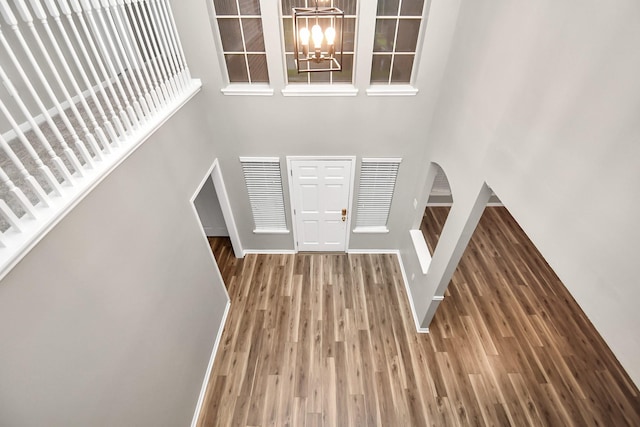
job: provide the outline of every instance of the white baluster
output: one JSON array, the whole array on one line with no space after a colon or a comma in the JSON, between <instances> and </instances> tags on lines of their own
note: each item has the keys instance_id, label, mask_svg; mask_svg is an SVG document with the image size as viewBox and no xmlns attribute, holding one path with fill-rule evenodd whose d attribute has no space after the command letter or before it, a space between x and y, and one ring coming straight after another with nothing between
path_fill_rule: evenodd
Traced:
<instances>
[{"instance_id":1,"label":"white baluster","mask_svg":"<svg viewBox=\"0 0 640 427\"><path fill-rule=\"evenodd\" d=\"M177 93L182 93L185 89L182 83L183 83L179 75L179 68L175 61L175 56L173 50L172 52L170 37L167 31L165 20L156 0L149 0L154 14L154 19L156 24L156 28L161 35L160 40L164 50L165 61L168 63L172 73L172 79L175 83Z\"/></svg>"},{"instance_id":2,"label":"white baluster","mask_svg":"<svg viewBox=\"0 0 640 427\"><path fill-rule=\"evenodd\" d=\"M52 59L44 45L33 24L33 20L29 16L28 24L34 34L37 35L36 40L41 49L65 98L70 108L88 143L98 160L103 160L103 153L94 136L89 130L84 118L80 113L75 103L61 78L60 74ZM58 58L61 65L78 97L81 104L84 107L95 123L95 118L87 104L83 94L76 82L76 78L71 71L48 22L46 13L39 0L29 0L36 18L40 21L50 41L54 51ZM105 135L101 134L103 145L107 145ZM15 0L20 3L24 0Z\"/></svg>"},{"instance_id":3,"label":"white baluster","mask_svg":"<svg viewBox=\"0 0 640 427\"><path fill-rule=\"evenodd\" d=\"M0 135L0 147L15 166L22 177L29 186L43 206L47 207L49 206L48 197L46 193L34 176L30 174L20 159L14 152L4 138ZM50 181L52 181L59 186L48 168L39 158L36 153L35 155L37 168L45 175L47 182L51 185ZM30 151L28 150L32 158L35 152L32 147ZM0 106L4 107L4 103L3 105L0 100ZM22 135L21 142L25 143L22 139L25 135ZM27 145L30 146L27 140Z\"/></svg>"},{"instance_id":4,"label":"white baluster","mask_svg":"<svg viewBox=\"0 0 640 427\"><path fill-rule=\"evenodd\" d=\"M146 4L147 4L151 26L155 31L158 50L158 55L156 56L156 60L160 61L167 74L168 79L167 83L172 89L174 96L178 96L181 91L176 80L176 74L169 57L168 56L165 37L160 22L157 15L157 11L152 0L145 0Z\"/></svg>"},{"instance_id":5,"label":"white baluster","mask_svg":"<svg viewBox=\"0 0 640 427\"><path fill-rule=\"evenodd\" d=\"M123 56L130 59L127 63L136 89L138 93L140 103L147 117L151 111L155 112L157 108L152 99L147 86L148 75L139 55L136 36L134 34L132 29L124 7L124 0L108 0L112 10L112 14L115 18L115 22L122 35L126 52ZM135 71L137 80L133 75ZM144 76L141 69L145 71ZM140 90L143 92L141 97Z\"/></svg>"},{"instance_id":6,"label":"white baluster","mask_svg":"<svg viewBox=\"0 0 640 427\"><path fill-rule=\"evenodd\" d=\"M102 26L103 31L103 35L107 42L107 46L111 49L112 58L115 63L129 95L127 102L131 101L138 122L144 121L145 119L141 106L137 99L132 87L131 82L128 76L127 72L130 67L122 64L121 57L128 63L125 52L123 47L116 27L110 12L107 0L91 0L91 3Z\"/></svg>"},{"instance_id":7,"label":"white baluster","mask_svg":"<svg viewBox=\"0 0 640 427\"><path fill-rule=\"evenodd\" d=\"M20 220L9 207L4 200L0 199L0 212L14 229L18 232L22 232L20 225Z\"/></svg>"},{"instance_id":8,"label":"white baluster","mask_svg":"<svg viewBox=\"0 0 640 427\"><path fill-rule=\"evenodd\" d=\"M160 98L157 91L158 87L157 79L155 75L152 67L150 67L149 58L147 47L144 43L144 37L140 28L140 23L132 5L132 0L125 0L126 7L123 11L124 16L131 16L131 21L133 22L134 40L138 41L140 45L138 48L138 43L133 44L136 50L138 61L140 64L146 78L148 80L149 90L148 94L151 98L150 105L155 105L156 113L164 103Z\"/></svg>"},{"instance_id":9,"label":"white baluster","mask_svg":"<svg viewBox=\"0 0 640 427\"><path fill-rule=\"evenodd\" d=\"M149 115L149 109L146 100L141 92L139 84L134 71L137 68L130 63L130 41L122 27L119 20L119 16L115 1L111 0L100 0L106 17L111 27L114 38L124 63L123 74L125 81L130 81L137 96L131 94L134 104L134 108L142 120L147 120ZM130 74L130 78L126 77Z\"/></svg>"},{"instance_id":10,"label":"white baluster","mask_svg":"<svg viewBox=\"0 0 640 427\"><path fill-rule=\"evenodd\" d=\"M181 73L185 86L188 87L191 85L191 77L179 36L170 4L168 4L167 0L160 0L164 13L167 19L167 23L172 40L174 45L174 49L177 55L177 59L180 65Z\"/></svg>"},{"instance_id":11,"label":"white baluster","mask_svg":"<svg viewBox=\"0 0 640 427\"><path fill-rule=\"evenodd\" d=\"M142 42L142 38L139 32L138 25L130 7L131 0L129 0L125 7L125 0L118 0L117 5L121 19L120 21L129 37L126 37L132 41L128 44L132 50L133 59L138 65L136 70L144 88L144 94L150 109L156 114L160 105L154 87L141 51L139 46ZM144 79L140 74L141 69ZM132 25L131 20L134 24Z\"/></svg>"},{"instance_id":12,"label":"white baluster","mask_svg":"<svg viewBox=\"0 0 640 427\"><path fill-rule=\"evenodd\" d=\"M87 87L87 91L103 119L106 127L111 125L104 114L104 111L97 98L93 87L89 81L83 64L81 63L76 51L60 18L60 14L53 0L43 0L57 27L59 33L62 37L67 49L73 60L75 67L83 81L83 84ZM67 66L66 61L62 61L63 66L68 75L73 87L77 94L81 103L102 146L107 153L111 152L110 142L104 132L87 102L83 92L78 85L69 67ZM111 128L110 136L117 141L115 134ZM35 2L39 3L40 0L29 0L31 3ZM52 39L52 43L56 46L55 39ZM59 47L57 51L60 56L61 54ZM53 36L49 31L49 37Z\"/></svg>"},{"instance_id":13,"label":"white baluster","mask_svg":"<svg viewBox=\"0 0 640 427\"><path fill-rule=\"evenodd\" d=\"M1 29L0 30L0 42L8 53L16 69L25 83L47 123L48 123L54 133L54 135L62 147L63 151L79 174L82 174L82 168L77 158L63 138L46 108L43 104L12 50L11 49ZM19 107L33 128L42 144L58 170L67 182L72 183L74 182L70 172L55 152L42 133L29 112L24 103L3 70L0 66L0 76L8 90L14 98ZM0 0L0 11L2 4L4 0Z\"/></svg>"},{"instance_id":14,"label":"white baluster","mask_svg":"<svg viewBox=\"0 0 640 427\"><path fill-rule=\"evenodd\" d=\"M31 218L35 219L38 217L32 204L20 188L17 187L10 178L1 167L0 169L0 181L4 183L7 187L9 191L15 198L18 203L23 209Z\"/></svg>"},{"instance_id":15,"label":"white baluster","mask_svg":"<svg viewBox=\"0 0 640 427\"><path fill-rule=\"evenodd\" d=\"M176 96L171 85L167 86L168 78L168 73L164 67L164 63L161 64L157 59L160 54L155 34L149 32L152 27L149 18L149 8L145 1L146 0L133 0L136 10L144 31L144 35L147 46L150 46L152 54L150 61L159 81L160 91L165 104L172 98Z\"/></svg>"},{"instance_id":16,"label":"white baluster","mask_svg":"<svg viewBox=\"0 0 640 427\"><path fill-rule=\"evenodd\" d=\"M127 114L124 110L99 52L94 42L83 13L83 9L78 0L69 0L72 9L76 16L92 54L93 59L84 48L83 51L86 60L90 67L91 72L100 93L103 98L112 120L119 134L124 138L127 132L132 131L132 125L129 120ZM77 40L82 47L83 39L76 27L74 19L69 12L68 19L70 25L74 31ZM63 10L68 10L67 0L57 0ZM94 65L94 61L103 78L99 76ZM105 87L109 90L110 98L105 91ZM114 112L114 103L118 113Z\"/></svg>"},{"instance_id":17,"label":"white baluster","mask_svg":"<svg viewBox=\"0 0 640 427\"><path fill-rule=\"evenodd\" d=\"M89 165L92 166L92 160L86 148L78 136L70 122L64 110L58 101L49 83L18 26L15 17L4 0L0 0L0 8L3 12L5 19L14 32L24 52L41 82L45 91L62 121L75 143L77 148L81 153ZM34 34L41 48L45 53L46 59L50 60L42 43L33 25L30 14L22 0L14 0L23 19L30 24L29 27ZM7 46L9 52L16 67L19 71L27 86L31 86L30 79L25 73L15 56L11 48ZM75 155L71 150L64 152L72 163L77 173L83 176L84 172ZM59 131L56 136L63 147L67 144ZM57 131L57 127L49 117L48 124ZM34 98L39 98L33 89L32 91ZM42 104L43 113L48 110Z\"/></svg>"},{"instance_id":18,"label":"white baluster","mask_svg":"<svg viewBox=\"0 0 640 427\"><path fill-rule=\"evenodd\" d=\"M118 72L114 66L112 60L112 56L107 49L103 37L109 41L108 33L104 34L107 29L104 25L104 20L99 12L94 14L94 8L89 0L81 0L81 4L86 16L100 51L98 57L103 58L109 72L111 81L114 82L120 96L122 103L124 103L124 111L121 111L121 118L127 128L132 128L137 129L138 125L138 118L123 88ZM94 15L97 15L103 26L99 26Z\"/></svg>"}]
</instances>

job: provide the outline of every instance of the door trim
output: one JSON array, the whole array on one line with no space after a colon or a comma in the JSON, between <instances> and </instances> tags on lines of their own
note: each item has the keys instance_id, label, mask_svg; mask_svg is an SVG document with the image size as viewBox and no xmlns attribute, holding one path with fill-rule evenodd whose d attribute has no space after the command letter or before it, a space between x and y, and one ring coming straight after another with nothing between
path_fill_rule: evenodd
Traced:
<instances>
[{"instance_id":1,"label":"door trim","mask_svg":"<svg viewBox=\"0 0 640 427\"><path fill-rule=\"evenodd\" d=\"M209 178L211 177L214 187L221 209L223 217L231 242L235 257L240 258L244 258L244 252L241 243L238 230L235 222L233 213L220 168L218 159L216 158L206 174L201 181L191 199L191 205L198 221L200 222L194 202L196 198ZM203 229L203 233L206 241L206 236Z\"/></svg>"},{"instance_id":2,"label":"door trim","mask_svg":"<svg viewBox=\"0 0 640 427\"><path fill-rule=\"evenodd\" d=\"M356 156L286 156L287 168L287 182L289 189L290 211L291 216L294 241L294 249L297 254L299 251L297 233L297 227L294 213L295 205L295 200L293 192L292 171L291 161L331 161L336 160L351 161L351 171L349 189L349 196L348 205L349 213L347 219L345 241L345 253L349 251L349 243L351 232L351 221L353 209L354 186L356 163Z\"/></svg>"}]
</instances>

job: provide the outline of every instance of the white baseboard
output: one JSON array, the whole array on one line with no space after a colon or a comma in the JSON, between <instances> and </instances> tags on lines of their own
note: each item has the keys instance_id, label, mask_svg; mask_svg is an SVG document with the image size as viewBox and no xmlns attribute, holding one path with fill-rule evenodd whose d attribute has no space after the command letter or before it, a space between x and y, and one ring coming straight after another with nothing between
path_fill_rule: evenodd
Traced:
<instances>
[{"instance_id":1,"label":"white baseboard","mask_svg":"<svg viewBox=\"0 0 640 427\"><path fill-rule=\"evenodd\" d=\"M296 254L296 250L258 250L248 249L243 251L243 257L244 255L253 254L274 254L278 255L285 254Z\"/></svg>"},{"instance_id":2,"label":"white baseboard","mask_svg":"<svg viewBox=\"0 0 640 427\"><path fill-rule=\"evenodd\" d=\"M416 329L417 333L429 333L429 328L425 328L421 327L419 322L412 295L405 269L400 252L395 250L400 267L405 288L411 309L414 322Z\"/></svg>"},{"instance_id":3,"label":"white baseboard","mask_svg":"<svg viewBox=\"0 0 640 427\"><path fill-rule=\"evenodd\" d=\"M346 251L349 254L398 254L398 250L392 249L350 249Z\"/></svg>"},{"instance_id":4,"label":"white baseboard","mask_svg":"<svg viewBox=\"0 0 640 427\"><path fill-rule=\"evenodd\" d=\"M231 305L230 301L228 301L223 315L221 324L214 344L201 389L192 421L191 427L196 427L200 415L211 373L216 355L222 336Z\"/></svg>"}]
</instances>

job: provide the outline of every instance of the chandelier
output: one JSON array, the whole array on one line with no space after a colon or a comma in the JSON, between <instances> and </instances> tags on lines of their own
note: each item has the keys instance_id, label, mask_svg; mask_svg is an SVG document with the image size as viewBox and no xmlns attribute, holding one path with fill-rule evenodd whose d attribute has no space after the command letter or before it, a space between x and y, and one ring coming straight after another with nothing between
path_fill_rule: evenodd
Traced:
<instances>
[{"instance_id":1,"label":"chandelier","mask_svg":"<svg viewBox=\"0 0 640 427\"><path fill-rule=\"evenodd\" d=\"M294 57L298 73L311 72L342 71L343 42L343 28L344 12L336 7L318 7L318 0L315 0L315 7L293 7Z\"/></svg>"}]
</instances>

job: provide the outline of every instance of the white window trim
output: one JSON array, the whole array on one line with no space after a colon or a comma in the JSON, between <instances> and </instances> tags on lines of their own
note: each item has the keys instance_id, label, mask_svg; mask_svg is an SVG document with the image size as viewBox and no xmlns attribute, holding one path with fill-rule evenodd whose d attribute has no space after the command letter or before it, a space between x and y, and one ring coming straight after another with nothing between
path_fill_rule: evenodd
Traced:
<instances>
[{"instance_id":1,"label":"white window trim","mask_svg":"<svg viewBox=\"0 0 640 427\"><path fill-rule=\"evenodd\" d=\"M375 84L366 89L366 94L369 96L416 96L419 90L411 85Z\"/></svg>"},{"instance_id":2,"label":"white window trim","mask_svg":"<svg viewBox=\"0 0 640 427\"><path fill-rule=\"evenodd\" d=\"M350 84L290 84L281 90L282 95L288 97L319 96L357 96L359 91L354 85Z\"/></svg>"},{"instance_id":3,"label":"white window trim","mask_svg":"<svg viewBox=\"0 0 640 427\"><path fill-rule=\"evenodd\" d=\"M221 89L221 91L224 95L231 96L274 96L274 91L268 84L264 83L255 83L251 84L243 83L234 83L229 85L226 87Z\"/></svg>"}]
</instances>

